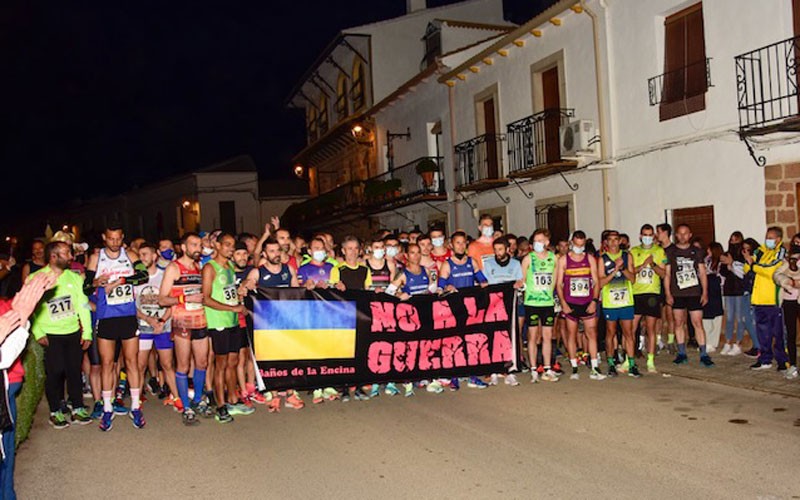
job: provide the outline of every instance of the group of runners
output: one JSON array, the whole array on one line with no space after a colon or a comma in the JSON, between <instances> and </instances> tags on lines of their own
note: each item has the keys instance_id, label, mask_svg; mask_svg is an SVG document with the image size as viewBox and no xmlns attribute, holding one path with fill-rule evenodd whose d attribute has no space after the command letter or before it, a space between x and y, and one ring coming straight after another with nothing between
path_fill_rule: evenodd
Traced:
<instances>
[{"instance_id":1,"label":"group of runners","mask_svg":"<svg viewBox=\"0 0 800 500\"><path fill-rule=\"evenodd\" d=\"M674 364L688 363L688 325L692 326L702 366L714 367L706 345L702 308L708 303L706 252L692 243L691 227L682 224L673 229L667 224L641 226L638 246L626 248L626 237L613 229L604 232L598 249L583 231L575 231L568 241L553 242L547 229L537 229L528 240L496 231L492 217L482 215L474 241L463 230L447 235L442 227L406 233L379 231L366 243L347 235L336 248L332 234L318 233L308 240L292 234L274 217L260 238L252 234L186 233L176 242L166 239L153 243L137 238L127 241L121 227L110 227L102 233L102 245L77 262L73 252L85 250L66 237L34 244L33 257L22 270L26 278L51 272L57 276L55 287L47 292L32 316L32 333L45 348L46 392L52 426L60 428L99 421L100 430L111 431L115 415L128 415L136 429L146 426L141 406L145 391L173 406L186 425L197 425L200 415L224 423L255 411L254 404L264 404L269 411L304 408L304 401L296 391L274 392L260 384L252 348L251 292L260 287L333 287L343 290L372 290L406 299L414 295L457 292L461 288L511 282L519 292L518 322L527 346L527 367L532 381L556 382L564 372L557 361L557 341L561 342L570 364L570 379L580 379L579 366L585 366L592 381L623 374L640 378L637 355L646 355L646 372L656 373L655 356L665 346L675 353ZM461 388L459 378L403 383L403 391L393 383L360 387L321 388L311 391L312 402L371 398L383 393L413 395L415 386L434 393ZM498 383L499 375L466 377L467 386L481 389ZM95 402L91 410L83 405L83 392L90 393ZM503 376L507 385L519 385L516 373ZM747 271L760 272L751 255ZM789 367L796 367L796 354L790 351ZM122 401L129 394L129 407Z\"/></svg>"}]
</instances>

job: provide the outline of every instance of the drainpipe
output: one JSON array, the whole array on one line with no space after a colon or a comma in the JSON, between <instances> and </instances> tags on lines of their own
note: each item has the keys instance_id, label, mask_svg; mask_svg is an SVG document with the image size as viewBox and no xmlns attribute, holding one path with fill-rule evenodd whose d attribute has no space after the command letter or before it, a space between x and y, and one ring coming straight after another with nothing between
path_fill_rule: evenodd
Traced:
<instances>
[{"instance_id":1,"label":"drainpipe","mask_svg":"<svg viewBox=\"0 0 800 500\"><path fill-rule=\"evenodd\" d=\"M600 39L597 14L590 9L586 4L586 0L581 0L580 4L584 11L588 14L591 19L594 44L594 56L599 123L598 127L600 139L601 162L605 162L609 159L608 148L608 126L607 121L608 117L604 95L605 97L604 80L602 77L602 69L600 49ZM608 228L611 221L611 212L609 186L608 172L606 168L601 169L602 179L603 201L604 228ZM599 4L603 9L605 14L607 7L605 0L599 0Z\"/></svg>"},{"instance_id":2,"label":"drainpipe","mask_svg":"<svg viewBox=\"0 0 800 500\"><path fill-rule=\"evenodd\" d=\"M451 189L453 190L453 196L456 197L454 189L458 178L457 165L455 158L456 130L455 125L456 121L455 116L455 86L448 86L449 110L450 129L451 151L451 160L453 163L453 185ZM456 229L460 228L459 219L459 207L457 202L451 206L454 206L454 228Z\"/></svg>"}]
</instances>

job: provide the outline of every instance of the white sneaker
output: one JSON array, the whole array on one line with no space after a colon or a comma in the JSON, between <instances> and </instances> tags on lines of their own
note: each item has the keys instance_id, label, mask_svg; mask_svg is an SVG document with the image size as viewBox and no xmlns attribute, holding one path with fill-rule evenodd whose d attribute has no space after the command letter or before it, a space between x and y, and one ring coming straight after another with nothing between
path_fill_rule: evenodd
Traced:
<instances>
[{"instance_id":1,"label":"white sneaker","mask_svg":"<svg viewBox=\"0 0 800 500\"><path fill-rule=\"evenodd\" d=\"M785 378L788 380L792 380L797 379L800 377L800 373L798 373L798 368L795 366L790 366L787 370L785 374Z\"/></svg>"},{"instance_id":2,"label":"white sneaker","mask_svg":"<svg viewBox=\"0 0 800 500\"><path fill-rule=\"evenodd\" d=\"M706 352L709 353L714 353L716 350L717 349L713 346L707 346L706 348Z\"/></svg>"},{"instance_id":3,"label":"white sneaker","mask_svg":"<svg viewBox=\"0 0 800 500\"><path fill-rule=\"evenodd\" d=\"M547 370L541 377L543 381L553 382L557 382L559 379L557 375L554 371L551 370Z\"/></svg>"},{"instance_id":4,"label":"white sneaker","mask_svg":"<svg viewBox=\"0 0 800 500\"><path fill-rule=\"evenodd\" d=\"M720 352L721 355L727 355L730 353L731 349L731 344L725 343L724 346Z\"/></svg>"},{"instance_id":5,"label":"white sneaker","mask_svg":"<svg viewBox=\"0 0 800 500\"><path fill-rule=\"evenodd\" d=\"M491 374L490 380L488 383L488 385L494 386L498 385L498 375L496 374Z\"/></svg>"},{"instance_id":6,"label":"white sneaker","mask_svg":"<svg viewBox=\"0 0 800 500\"><path fill-rule=\"evenodd\" d=\"M579 380L580 378L580 377L579 373L575 372L570 375L570 380Z\"/></svg>"},{"instance_id":7,"label":"white sneaker","mask_svg":"<svg viewBox=\"0 0 800 500\"><path fill-rule=\"evenodd\" d=\"M512 372L505 377L505 384L508 385L513 386L517 386L520 384L519 383L516 377Z\"/></svg>"},{"instance_id":8,"label":"white sneaker","mask_svg":"<svg viewBox=\"0 0 800 500\"><path fill-rule=\"evenodd\" d=\"M539 381L539 375L537 371L536 370L532 370L531 373L531 383L538 383Z\"/></svg>"},{"instance_id":9,"label":"white sneaker","mask_svg":"<svg viewBox=\"0 0 800 500\"><path fill-rule=\"evenodd\" d=\"M601 373L596 369L592 369L591 373L590 374L590 379L595 380L604 380L607 376Z\"/></svg>"},{"instance_id":10,"label":"white sneaker","mask_svg":"<svg viewBox=\"0 0 800 500\"><path fill-rule=\"evenodd\" d=\"M737 344L733 344L728 353L729 356L736 356L742 354L742 352L741 347Z\"/></svg>"}]
</instances>

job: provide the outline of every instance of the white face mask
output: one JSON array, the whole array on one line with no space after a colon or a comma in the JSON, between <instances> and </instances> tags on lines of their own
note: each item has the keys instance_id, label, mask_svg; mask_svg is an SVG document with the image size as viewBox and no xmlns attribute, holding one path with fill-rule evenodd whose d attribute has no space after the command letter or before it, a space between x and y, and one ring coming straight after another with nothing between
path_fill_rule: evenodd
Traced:
<instances>
[{"instance_id":1,"label":"white face mask","mask_svg":"<svg viewBox=\"0 0 800 500\"><path fill-rule=\"evenodd\" d=\"M765 242L765 246L769 249L775 249L777 245L777 241L774 239L766 239Z\"/></svg>"},{"instance_id":2,"label":"white face mask","mask_svg":"<svg viewBox=\"0 0 800 500\"><path fill-rule=\"evenodd\" d=\"M213 252L213 248L207 247L203 247L202 250L202 255L207 256L211 255Z\"/></svg>"},{"instance_id":3,"label":"white face mask","mask_svg":"<svg viewBox=\"0 0 800 500\"><path fill-rule=\"evenodd\" d=\"M492 237L494 233L494 229L493 226L486 226L482 227L481 232L484 237L488 238Z\"/></svg>"},{"instance_id":4,"label":"white face mask","mask_svg":"<svg viewBox=\"0 0 800 500\"><path fill-rule=\"evenodd\" d=\"M572 251L576 254L583 254L585 250L585 247L581 246L572 246Z\"/></svg>"},{"instance_id":5,"label":"white face mask","mask_svg":"<svg viewBox=\"0 0 800 500\"><path fill-rule=\"evenodd\" d=\"M642 236L641 238L642 244L646 247L648 247L652 245L654 240L654 236Z\"/></svg>"},{"instance_id":6,"label":"white face mask","mask_svg":"<svg viewBox=\"0 0 800 500\"><path fill-rule=\"evenodd\" d=\"M440 237L438 237L432 239L432 243L434 247L443 247L444 245L444 238Z\"/></svg>"},{"instance_id":7,"label":"white face mask","mask_svg":"<svg viewBox=\"0 0 800 500\"><path fill-rule=\"evenodd\" d=\"M317 262L322 262L326 259L327 255L326 251L322 250L312 251L312 259Z\"/></svg>"},{"instance_id":8,"label":"white face mask","mask_svg":"<svg viewBox=\"0 0 800 500\"><path fill-rule=\"evenodd\" d=\"M383 249L375 249L374 251L373 249L373 254L374 258L378 259L382 259L383 258L385 254L385 250Z\"/></svg>"},{"instance_id":9,"label":"white face mask","mask_svg":"<svg viewBox=\"0 0 800 500\"><path fill-rule=\"evenodd\" d=\"M539 253L543 252L545 250L545 246L544 243L540 242L534 242L533 249L534 247L534 252Z\"/></svg>"},{"instance_id":10,"label":"white face mask","mask_svg":"<svg viewBox=\"0 0 800 500\"><path fill-rule=\"evenodd\" d=\"M386 255L393 258L397 255L399 251L397 247L393 246L390 246L386 248Z\"/></svg>"}]
</instances>

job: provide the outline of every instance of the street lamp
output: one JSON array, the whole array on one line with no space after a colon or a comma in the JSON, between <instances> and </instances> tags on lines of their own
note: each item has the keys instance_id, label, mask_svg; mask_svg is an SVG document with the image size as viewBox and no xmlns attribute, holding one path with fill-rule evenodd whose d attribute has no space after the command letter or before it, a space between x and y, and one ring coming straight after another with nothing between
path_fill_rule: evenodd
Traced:
<instances>
[{"instance_id":1,"label":"street lamp","mask_svg":"<svg viewBox=\"0 0 800 500\"><path fill-rule=\"evenodd\" d=\"M182 203L182 207L186 209L188 209L189 208L191 204L190 201L186 200L185 199Z\"/></svg>"},{"instance_id":2,"label":"street lamp","mask_svg":"<svg viewBox=\"0 0 800 500\"><path fill-rule=\"evenodd\" d=\"M294 175L300 179L303 179L304 177L305 170L304 166L300 164L296 164L293 169Z\"/></svg>"}]
</instances>

